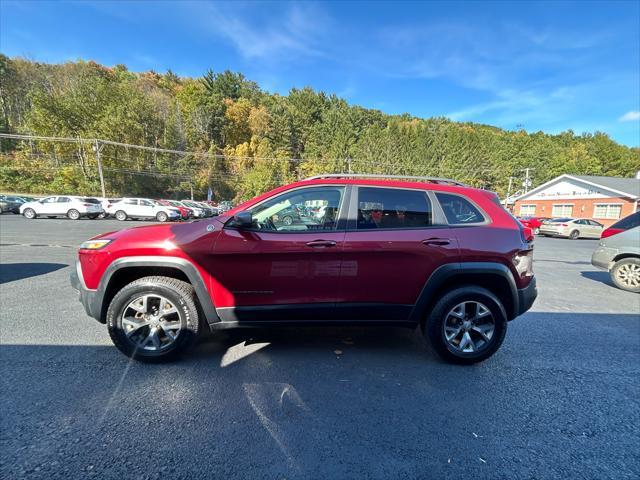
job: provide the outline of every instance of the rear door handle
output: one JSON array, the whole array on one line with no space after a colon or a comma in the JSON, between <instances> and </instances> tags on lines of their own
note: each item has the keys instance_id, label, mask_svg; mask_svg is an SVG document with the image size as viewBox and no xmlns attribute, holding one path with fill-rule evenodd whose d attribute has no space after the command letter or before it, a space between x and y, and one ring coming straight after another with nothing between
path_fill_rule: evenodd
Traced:
<instances>
[{"instance_id":1,"label":"rear door handle","mask_svg":"<svg viewBox=\"0 0 640 480\"><path fill-rule=\"evenodd\" d=\"M337 242L336 241L328 240L316 240L308 242L307 241L306 245L313 248L319 248L332 247L336 246Z\"/></svg>"},{"instance_id":2,"label":"rear door handle","mask_svg":"<svg viewBox=\"0 0 640 480\"><path fill-rule=\"evenodd\" d=\"M448 245L451 243L449 239L443 238L431 238L424 240L421 242L423 245L430 246L443 246Z\"/></svg>"}]
</instances>

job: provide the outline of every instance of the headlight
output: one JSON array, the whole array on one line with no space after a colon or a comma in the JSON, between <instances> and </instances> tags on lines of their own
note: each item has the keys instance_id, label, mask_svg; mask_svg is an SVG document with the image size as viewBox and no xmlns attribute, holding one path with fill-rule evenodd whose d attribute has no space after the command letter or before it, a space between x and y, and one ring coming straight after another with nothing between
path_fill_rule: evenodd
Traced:
<instances>
[{"instance_id":1,"label":"headlight","mask_svg":"<svg viewBox=\"0 0 640 480\"><path fill-rule=\"evenodd\" d=\"M84 242L80 245L80 249L94 250L101 249L113 241L109 239L99 239L97 240L89 240Z\"/></svg>"}]
</instances>

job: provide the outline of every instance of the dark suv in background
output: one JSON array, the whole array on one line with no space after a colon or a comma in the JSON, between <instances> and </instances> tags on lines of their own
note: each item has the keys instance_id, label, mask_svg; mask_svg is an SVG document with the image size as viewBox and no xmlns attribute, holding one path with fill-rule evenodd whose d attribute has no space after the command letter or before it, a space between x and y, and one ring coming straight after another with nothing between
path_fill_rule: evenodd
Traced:
<instances>
[{"instance_id":1,"label":"dark suv in background","mask_svg":"<svg viewBox=\"0 0 640 480\"><path fill-rule=\"evenodd\" d=\"M82 244L72 281L88 314L106 325L114 343L125 354L141 360L169 359L183 350L203 331L245 326L330 324L419 326L436 351L448 361L469 364L489 358L501 345L509 322L530 308L537 294L532 267L532 233L501 207L496 194L464 186L451 180L424 177L378 178L374 175L326 175L283 186L247 202L221 216L197 223L146 226L104 234ZM288 224L280 219L294 208L300 217Z\"/></svg>"}]
</instances>

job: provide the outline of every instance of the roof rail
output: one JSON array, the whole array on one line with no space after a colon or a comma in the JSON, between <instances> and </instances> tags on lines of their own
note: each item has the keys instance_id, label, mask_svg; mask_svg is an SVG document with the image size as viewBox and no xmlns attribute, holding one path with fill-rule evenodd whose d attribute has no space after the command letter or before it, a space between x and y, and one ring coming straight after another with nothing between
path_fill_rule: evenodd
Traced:
<instances>
[{"instance_id":1,"label":"roof rail","mask_svg":"<svg viewBox=\"0 0 640 480\"><path fill-rule=\"evenodd\" d=\"M361 174L342 173L338 174L326 174L318 175L306 178L304 180L308 180L327 179L332 178L336 179L343 178L356 178L387 179L410 180L425 181L440 184L449 184L459 186L467 187L468 185L452 179L424 176L397 175L377 174Z\"/></svg>"}]
</instances>

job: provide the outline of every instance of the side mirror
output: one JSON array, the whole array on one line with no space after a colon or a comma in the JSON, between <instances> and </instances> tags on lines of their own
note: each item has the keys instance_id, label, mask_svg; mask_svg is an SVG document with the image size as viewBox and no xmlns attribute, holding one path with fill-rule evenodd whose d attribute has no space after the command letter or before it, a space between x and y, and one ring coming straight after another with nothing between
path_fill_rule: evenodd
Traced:
<instances>
[{"instance_id":1,"label":"side mirror","mask_svg":"<svg viewBox=\"0 0 640 480\"><path fill-rule=\"evenodd\" d=\"M240 211L233 216L234 225L240 228L247 228L253 226L253 220L251 212L247 211Z\"/></svg>"}]
</instances>

